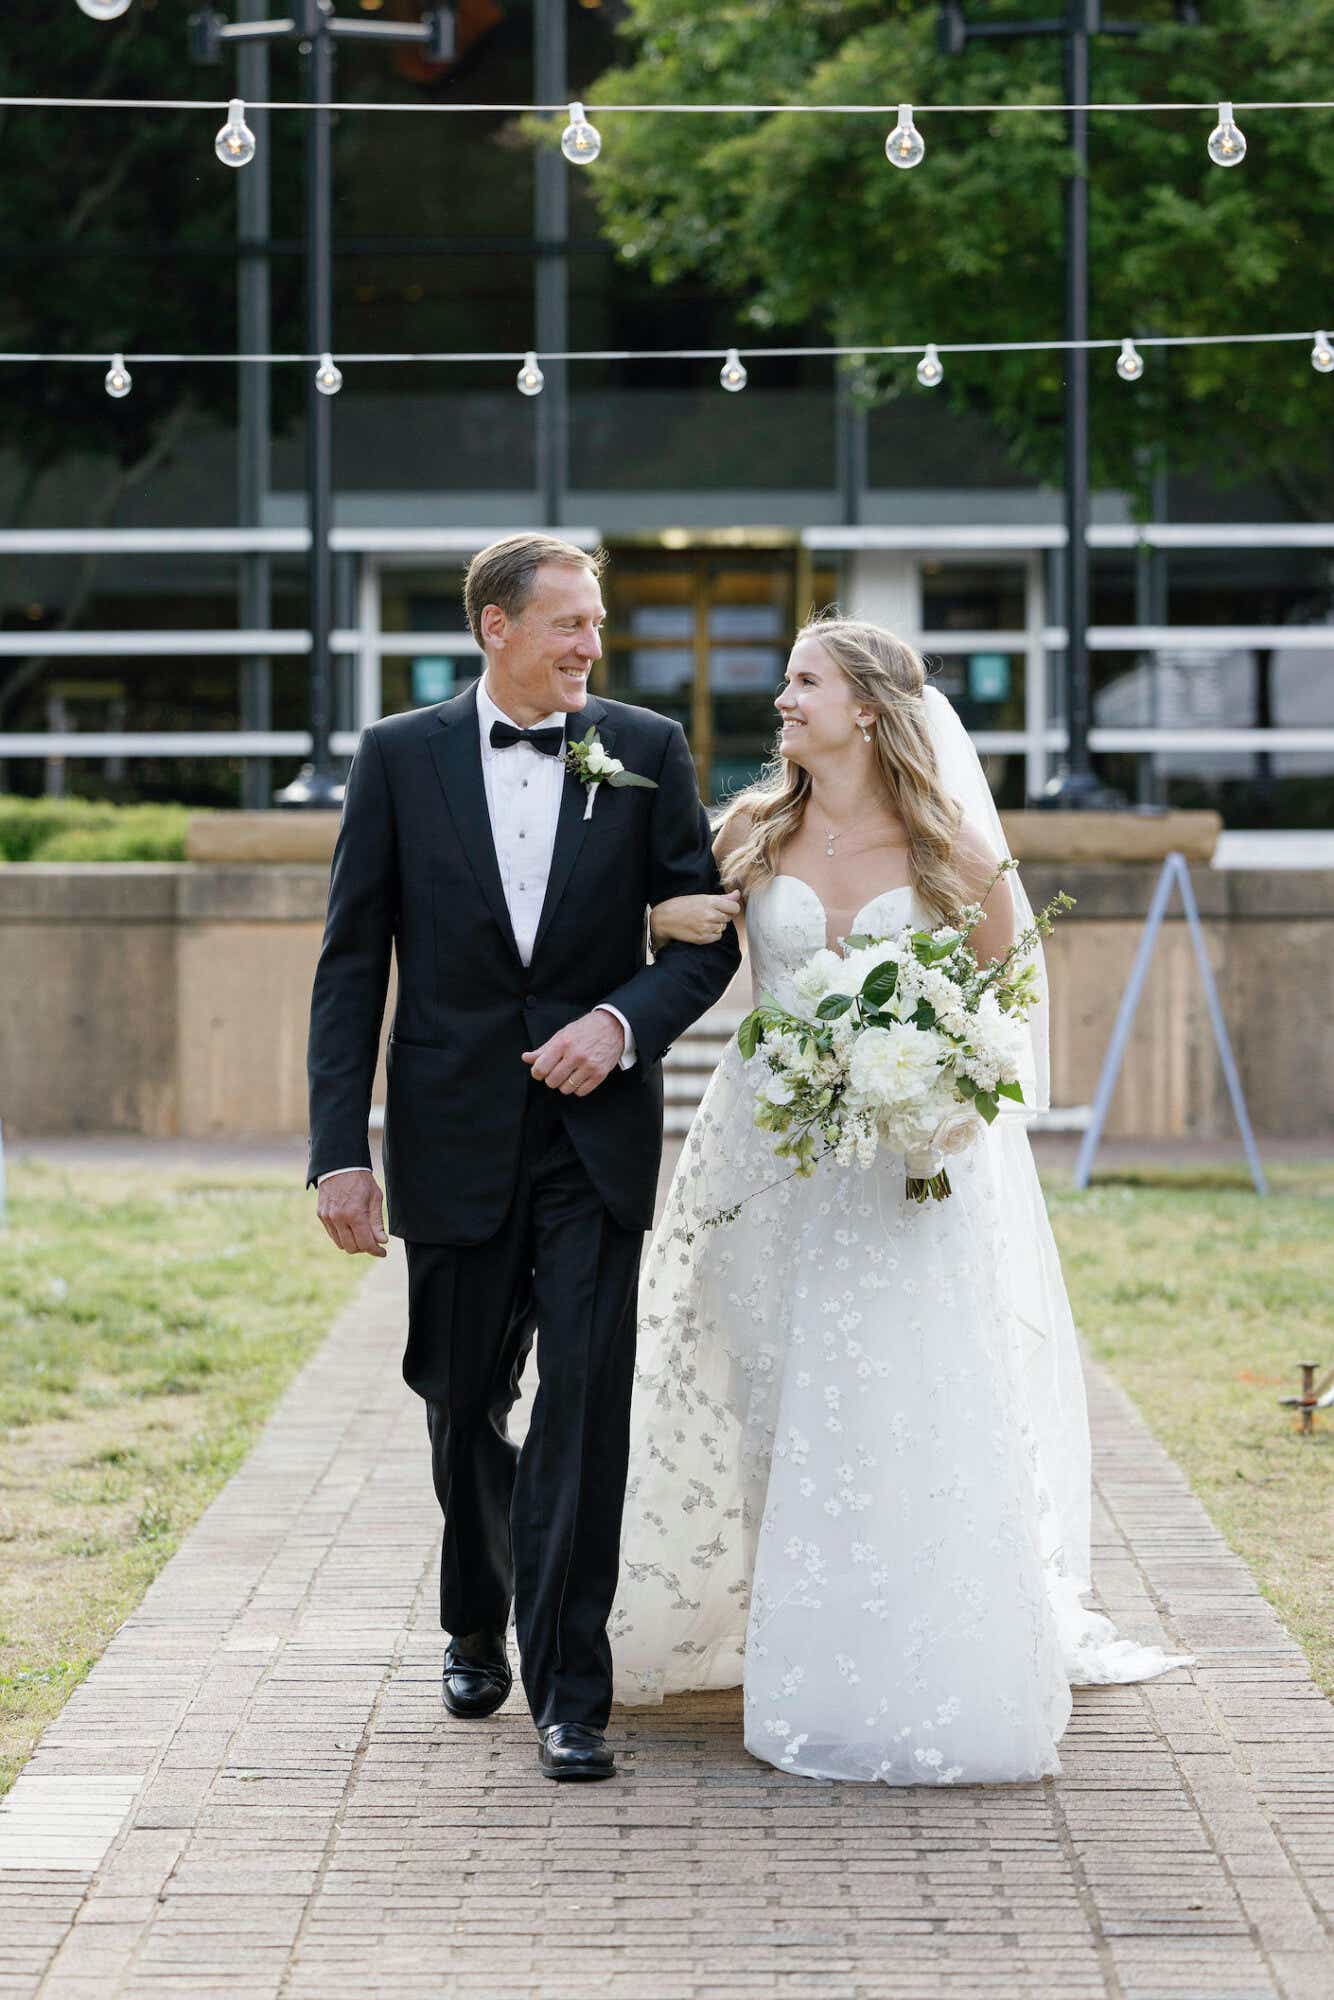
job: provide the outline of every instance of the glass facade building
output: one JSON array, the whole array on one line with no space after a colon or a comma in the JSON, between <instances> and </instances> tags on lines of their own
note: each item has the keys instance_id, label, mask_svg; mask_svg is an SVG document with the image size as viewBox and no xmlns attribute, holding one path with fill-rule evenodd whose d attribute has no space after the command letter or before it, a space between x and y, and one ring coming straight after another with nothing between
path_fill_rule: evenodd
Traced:
<instances>
[{"instance_id":1,"label":"glass facade building","mask_svg":"<svg viewBox=\"0 0 1334 2000\"><path fill-rule=\"evenodd\" d=\"M829 603L890 625L923 649L980 742L1003 804L1036 793L1061 754L1061 496L1015 469L998 435L917 386L869 413L856 406L829 360L754 362L743 394L721 392L716 362L544 363L547 389L531 400L514 390L515 363L348 366L335 406L336 747L344 757L374 715L440 699L477 671L459 597L463 567L476 546L522 526L607 546L608 641L597 683L605 693L669 711L685 726L710 800L743 784L773 748L772 699L796 625ZM160 399L135 446L122 444L96 369L81 382L95 425L86 442L52 451L35 374L10 384L29 409L0 461L0 763L7 788L261 805L297 769L307 720L301 371L136 370L135 397ZM1093 495L1094 759L1102 775L1141 801L1220 804L1231 824L1327 824L1334 759L1334 491L1322 521L1301 517L1269 483L1216 492L1166 471L1150 523L1136 526L1122 491ZM335 344L343 353L598 350L746 345L738 304L686 283L659 289L600 235L590 184L501 111L435 118L351 113L335 118ZM8 224L12 288L31 297L34 345L156 347L154 311L189 296L181 348L301 348L300 119L254 114L260 158L219 187L199 119L165 130L148 172L165 177L194 149L176 227L154 241L151 202L122 231L114 202L63 243L17 216ZM461 0L456 64L431 69L416 49L340 47L339 97L507 104L573 97L615 60L615 0ZM166 76L226 96L233 73L187 71L182 22L141 0L115 88L167 96ZM99 28L81 19L52 76L49 37L11 63L13 90L87 89ZM41 147L88 140L88 173L111 173L108 130L40 113ZM343 0L342 12L416 19L413 0ZM293 52L267 55L273 96L296 96ZM64 370L65 441L80 432L79 384Z\"/></svg>"}]
</instances>

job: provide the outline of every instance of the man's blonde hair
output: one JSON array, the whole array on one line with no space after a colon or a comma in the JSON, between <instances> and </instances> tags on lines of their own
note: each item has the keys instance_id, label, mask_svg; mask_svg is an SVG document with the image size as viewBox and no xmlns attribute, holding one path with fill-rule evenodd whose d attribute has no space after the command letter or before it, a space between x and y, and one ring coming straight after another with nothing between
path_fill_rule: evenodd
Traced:
<instances>
[{"instance_id":1,"label":"man's blonde hair","mask_svg":"<svg viewBox=\"0 0 1334 2000\"><path fill-rule=\"evenodd\" d=\"M464 604L470 630L480 646L482 642L481 614L487 604L495 604L510 618L518 617L529 603L538 569L549 564L584 568L600 583L607 559L602 549L591 552L553 536L529 533L507 537L479 551L469 564L464 583Z\"/></svg>"}]
</instances>

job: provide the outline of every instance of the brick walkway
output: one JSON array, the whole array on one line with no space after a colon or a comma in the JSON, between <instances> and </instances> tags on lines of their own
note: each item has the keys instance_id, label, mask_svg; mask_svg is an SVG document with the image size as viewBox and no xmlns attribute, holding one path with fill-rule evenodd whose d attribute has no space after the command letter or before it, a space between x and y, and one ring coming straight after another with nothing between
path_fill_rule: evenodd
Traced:
<instances>
[{"instance_id":1,"label":"brick walkway","mask_svg":"<svg viewBox=\"0 0 1334 2000\"><path fill-rule=\"evenodd\" d=\"M1080 1692L1058 1782L1023 1787L903 1791L805 1781L750 1760L741 1748L738 1697L697 1697L612 1719L623 1776L607 1787L554 1787L535 1774L535 1737L518 1693L491 1724L452 1723L438 1700L437 1538L422 1408L399 1378L405 1278L397 1245L284 1398L255 1451L214 1503L46 1735L0 1812L0 1994L74 2000L371 1996L641 1996L646 2000L816 1992L825 2000L948 1995L1323 2000L1334 1994L1334 1712L1309 1680L1301 1654L1116 1389L1091 1375L1097 1461L1096 1572L1103 1601L1128 1634L1197 1652L1201 1665L1144 1687Z\"/></svg>"}]
</instances>

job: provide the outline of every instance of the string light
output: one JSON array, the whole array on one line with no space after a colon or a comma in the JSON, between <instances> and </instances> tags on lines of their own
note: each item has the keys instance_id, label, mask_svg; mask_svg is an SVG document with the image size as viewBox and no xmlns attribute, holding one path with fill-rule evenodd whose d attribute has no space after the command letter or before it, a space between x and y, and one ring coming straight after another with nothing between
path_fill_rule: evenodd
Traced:
<instances>
[{"instance_id":1,"label":"string light","mask_svg":"<svg viewBox=\"0 0 1334 2000\"><path fill-rule=\"evenodd\" d=\"M916 369L917 379L922 386L932 388L939 385L943 377L943 367L939 359L937 348L934 344L928 343L925 352Z\"/></svg>"},{"instance_id":2,"label":"string light","mask_svg":"<svg viewBox=\"0 0 1334 2000\"><path fill-rule=\"evenodd\" d=\"M545 378L534 351L528 351L516 378L518 390L527 397L534 397L540 394L544 386Z\"/></svg>"},{"instance_id":3,"label":"string light","mask_svg":"<svg viewBox=\"0 0 1334 2000\"><path fill-rule=\"evenodd\" d=\"M104 379L104 386L107 394L114 399L121 399L129 395L132 387L132 378L125 365L123 355L115 354Z\"/></svg>"},{"instance_id":4,"label":"string light","mask_svg":"<svg viewBox=\"0 0 1334 2000\"><path fill-rule=\"evenodd\" d=\"M924 157L925 145L914 124L913 108L909 103L898 106L898 122L886 140L885 151L890 163L899 168L909 169L919 164Z\"/></svg>"},{"instance_id":5,"label":"string light","mask_svg":"<svg viewBox=\"0 0 1334 2000\"><path fill-rule=\"evenodd\" d=\"M720 373L720 385L725 390L736 394L744 389L748 380L748 372L742 363L737 349L733 347L728 350Z\"/></svg>"},{"instance_id":6,"label":"string light","mask_svg":"<svg viewBox=\"0 0 1334 2000\"><path fill-rule=\"evenodd\" d=\"M602 143L600 134L586 118L583 103L573 101L568 108L569 121L561 137L561 151L567 160L576 165L589 164L599 156Z\"/></svg>"},{"instance_id":7,"label":"string light","mask_svg":"<svg viewBox=\"0 0 1334 2000\"><path fill-rule=\"evenodd\" d=\"M327 396L337 395L343 385L343 374L334 361L332 354L326 353L321 356L315 379L315 385L320 394Z\"/></svg>"},{"instance_id":8,"label":"string light","mask_svg":"<svg viewBox=\"0 0 1334 2000\"><path fill-rule=\"evenodd\" d=\"M1246 154L1246 140L1234 121L1233 106L1230 102L1222 102L1218 108L1218 123L1210 135L1208 142L1209 157L1216 165L1230 167L1240 164Z\"/></svg>"},{"instance_id":9,"label":"string light","mask_svg":"<svg viewBox=\"0 0 1334 2000\"><path fill-rule=\"evenodd\" d=\"M229 101L227 121L217 134L215 140L215 153L223 164L233 168L243 167L254 159L256 148L255 136L245 122L245 106L243 100L235 99Z\"/></svg>"},{"instance_id":10,"label":"string light","mask_svg":"<svg viewBox=\"0 0 1334 2000\"><path fill-rule=\"evenodd\" d=\"M78 8L88 17L101 23L122 17L128 10L132 0L77 0Z\"/></svg>"},{"instance_id":11,"label":"string light","mask_svg":"<svg viewBox=\"0 0 1334 2000\"><path fill-rule=\"evenodd\" d=\"M1144 363L1132 339L1123 339L1121 346L1121 351L1116 362L1116 370L1121 379L1128 382L1137 380L1143 375Z\"/></svg>"},{"instance_id":12,"label":"string light","mask_svg":"<svg viewBox=\"0 0 1334 2000\"><path fill-rule=\"evenodd\" d=\"M1140 336L1138 343L1120 337L1087 339L921 343L747 347L749 359L886 359L917 356L931 386L929 363L941 370L941 354L1053 353L1159 347L1168 348L1300 343L1307 345L1312 366L1320 373L1334 373L1334 350L1327 332L1273 332ZM332 365L332 355L274 351L143 352L134 356L135 365ZM399 350L343 353L345 363L363 365L499 364L517 359L512 350ZM715 348L552 350L543 358L570 363L629 363L639 361L719 361L721 351ZM104 363L104 352L0 351L0 365L84 365ZM525 367L541 374L535 350L522 357ZM721 356L724 367L738 350L728 349Z\"/></svg>"},{"instance_id":13,"label":"string light","mask_svg":"<svg viewBox=\"0 0 1334 2000\"><path fill-rule=\"evenodd\" d=\"M559 103L363 100L262 100L253 100L252 108L273 111L395 113L414 115L549 115L568 111L569 107ZM883 103L785 102L605 103L596 107L600 115L791 115L884 117L898 107ZM1146 100L1142 101L1028 102L943 102L915 107L933 114L1063 114L1077 110L1093 113L1157 114L1167 112L1205 112L1221 108L1208 100ZM213 98L138 98L51 96L0 94L0 108L53 109L193 110L216 111L224 101ZM1235 109L1269 111L1334 110L1334 99L1314 100L1238 100Z\"/></svg>"}]
</instances>

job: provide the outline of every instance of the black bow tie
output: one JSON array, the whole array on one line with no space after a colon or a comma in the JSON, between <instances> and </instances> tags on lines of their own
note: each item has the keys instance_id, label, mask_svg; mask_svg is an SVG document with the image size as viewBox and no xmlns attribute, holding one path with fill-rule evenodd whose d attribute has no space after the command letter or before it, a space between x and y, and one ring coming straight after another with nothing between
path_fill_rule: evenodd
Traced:
<instances>
[{"instance_id":1,"label":"black bow tie","mask_svg":"<svg viewBox=\"0 0 1334 2000\"><path fill-rule=\"evenodd\" d=\"M561 754L565 743L565 732L563 726L554 726L532 729L521 729L500 719L492 722L489 741L494 749L507 748L525 741L538 751L553 756Z\"/></svg>"}]
</instances>

